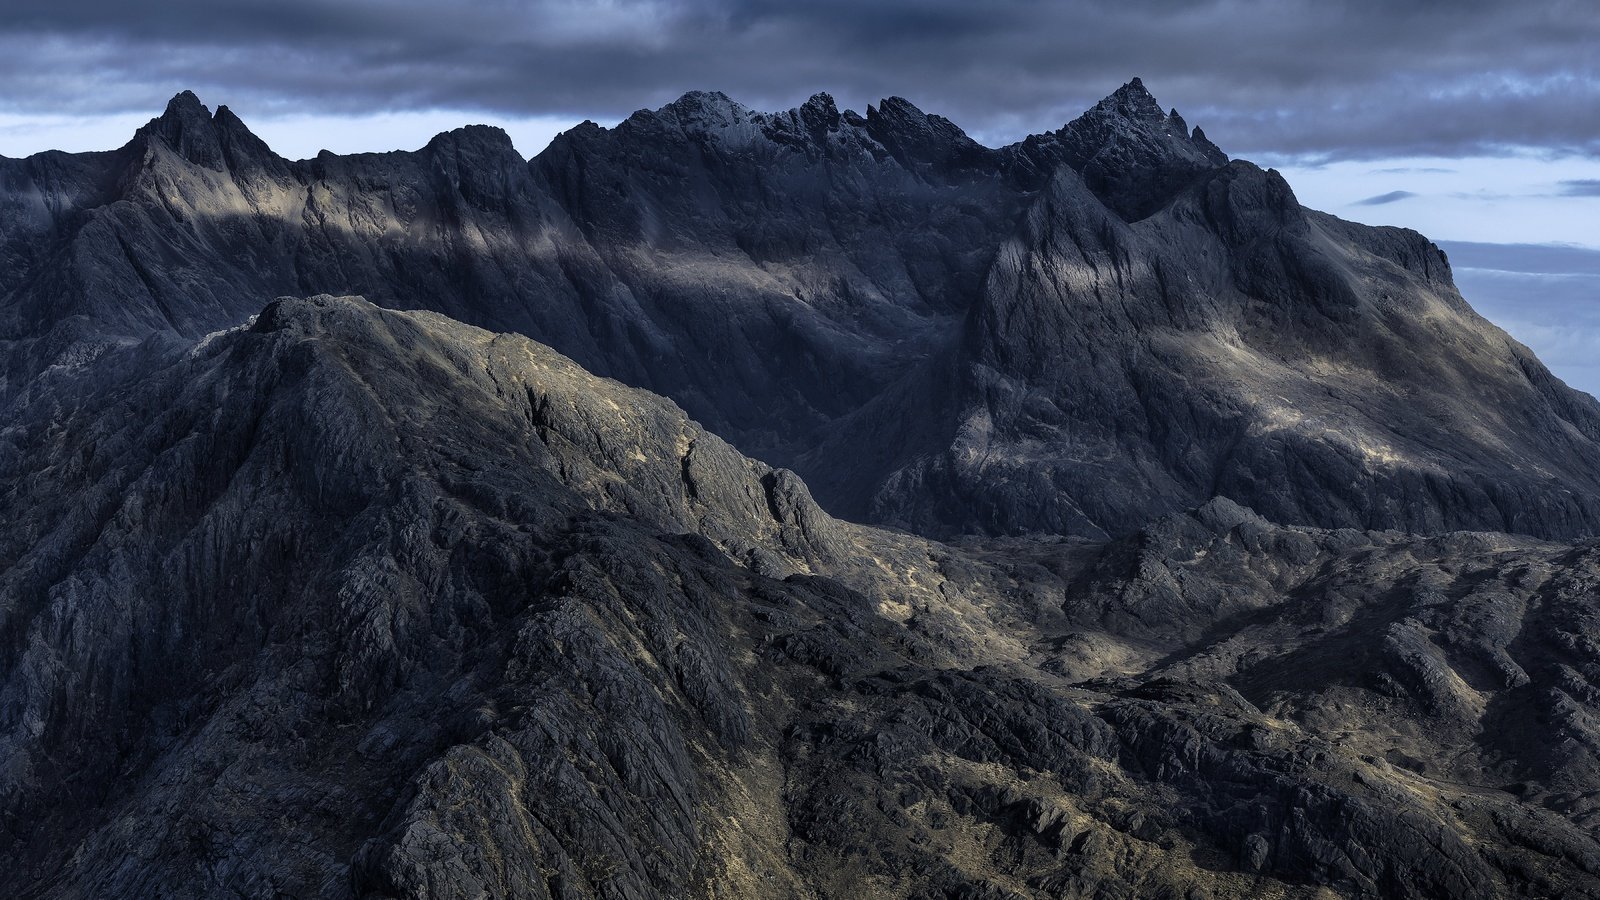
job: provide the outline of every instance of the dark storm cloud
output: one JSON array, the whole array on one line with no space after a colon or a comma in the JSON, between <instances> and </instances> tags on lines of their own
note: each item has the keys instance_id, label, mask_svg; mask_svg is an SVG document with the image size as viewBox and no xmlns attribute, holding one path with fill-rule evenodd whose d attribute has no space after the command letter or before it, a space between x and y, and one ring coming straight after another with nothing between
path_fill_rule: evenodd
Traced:
<instances>
[{"instance_id":1,"label":"dark storm cloud","mask_svg":"<svg viewBox=\"0 0 1600 900\"><path fill-rule=\"evenodd\" d=\"M1368 206L1374 206L1390 204L1396 202L1417 196L1414 192L1400 190L1390 192L1356 201L1351 205Z\"/></svg>"},{"instance_id":2,"label":"dark storm cloud","mask_svg":"<svg viewBox=\"0 0 1600 900\"><path fill-rule=\"evenodd\" d=\"M994 142L1057 126L1134 74L1232 152L1334 159L1420 154L1456 155L1518 146L1600 157L1600 140L1590 118L1572 112L1600 107L1600 12L1587 0L1523 3L1496 0L1390 3L1377 0L1218 0L1198 4L1159 0L961 0L817 0L615 0L604 2L486 0L446 4L416 0L303 0L128 3L123 0L7 0L0 16L0 104L17 113L153 111L180 87L251 114L448 108L514 116L539 114L612 120L695 88L718 88L753 106L779 109L824 89L854 107L898 93Z\"/></svg>"},{"instance_id":3,"label":"dark storm cloud","mask_svg":"<svg viewBox=\"0 0 1600 900\"><path fill-rule=\"evenodd\" d=\"M1563 196L1582 197L1600 197L1600 180L1594 179L1576 179L1561 182L1559 194Z\"/></svg>"}]
</instances>

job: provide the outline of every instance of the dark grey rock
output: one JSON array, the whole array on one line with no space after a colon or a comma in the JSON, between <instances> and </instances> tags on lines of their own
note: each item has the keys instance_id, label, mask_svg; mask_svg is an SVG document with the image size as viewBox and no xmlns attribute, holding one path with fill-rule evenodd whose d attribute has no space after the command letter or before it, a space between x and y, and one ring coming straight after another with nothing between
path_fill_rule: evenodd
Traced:
<instances>
[{"instance_id":1,"label":"dark grey rock","mask_svg":"<svg viewBox=\"0 0 1600 900\"><path fill-rule=\"evenodd\" d=\"M525 162L502 132L477 125L441 135L419 151L281 160L231 114L184 93L119 151L0 161L0 338L7 348L0 403L24 394L37 374L161 332L191 339L240 323L274 295L359 294L389 308L423 305L467 323L536 337L593 371L666 395L745 452L799 473L831 512L933 535L1061 533L1098 537L1128 534L1157 516L1226 495L1279 522L1431 532L1480 527L1562 539L1595 533L1600 507L1600 407L1562 385L1524 349L1474 314L1453 288L1444 255L1416 233L1355 225L1303 209L1280 176L1228 158L1135 80L1063 128L996 150L978 145L947 120L890 97L857 116L822 94L785 113L757 113L718 93L696 93L607 129L586 122Z\"/></svg>"},{"instance_id":2,"label":"dark grey rock","mask_svg":"<svg viewBox=\"0 0 1600 900\"><path fill-rule=\"evenodd\" d=\"M390 312L350 297L275 301L246 326L193 343L154 337L38 383L2 435L0 494L18 514L0 540L0 833L7 860L0 891L24 896L702 897L999 896L1600 896L1600 847L1593 830L1600 735L1600 550L1495 534L1421 536L1284 527L1223 499L1107 544L1057 540L966 541L960 548L830 519L793 475L743 458L664 399L590 375L546 347L419 312Z\"/></svg>"},{"instance_id":3,"label":"dark grey rock","mask_svg":"<svg viewBox=\"0 0 1600 900\"><path fill-rule=\"evenodd\" d=\"M1134 81L1064 128L997 151L896 97L855 115L821 94L788 113L753 112L721 94L695 93L607 130L585 123L527 162L496 128L458 128L411 152L281 160L231 114L184 93L119 151L0 160L0 510L0 895L36 897L1325 897L1600 897L1600 546L1600 412L1461 300L1442 253L1419 234L1354 225L1301 207L1281 176L1227 156Z\"/></svg>"}]
</instances>

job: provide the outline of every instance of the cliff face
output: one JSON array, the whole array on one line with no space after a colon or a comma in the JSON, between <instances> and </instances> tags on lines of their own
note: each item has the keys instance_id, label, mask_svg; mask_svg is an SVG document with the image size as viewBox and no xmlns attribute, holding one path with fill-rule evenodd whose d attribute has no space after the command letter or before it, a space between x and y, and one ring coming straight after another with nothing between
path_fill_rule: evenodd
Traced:
<instances>
[{"instance_id":1,"label":"cliff face","mask_svg":"<svg viewBox=\"0 0 1600 900\"><path fill-rule=\"evenodd\" d=\"M801 473L831 512L933 535L1061 533L1100 537L1128 534L1154 517L1225 495L1284 522L1434 532L1477 527L1560 539L1593 533L1600 510L1600 408L1555 381L1528 351L1473 314L1453 288L1445 258L1418 234L1349 224L1302 208L1280 177L1228 157L1134 81L1064 128L998 150L978 146L951 123L893 97L857 116L821 94L788 113L756 113L719 94L697 93L606 130L588 123L561 136L536 159L524 162L501 131L475 126L441 135L418 152L281 160L224 108L213 114L187 93L117 152L1 160L0 333L8 347L3 398L24 394L34 373L159 333L193 338L237 324L277 294L354 293L391 308L421 305L468 323L538 338L594 371L665 395L745 452Z\"/></svg>"},{"instance_id":2,"label":"cliff face","mask_svg":"<svg viewBox=\"0 0 1600 900\"><path fill-rule=\"evenodd\" d=\"M1246 502L1275 521L1434 533L1459 528L1570 536L1592 532L1596 509L1590 484L1600 422L1588 398L1559 387L1530 364L1530 353L1472 312L1453 288L1444 256L1414 233L1352 225L1299 207L1282 178L1244 163L1232 163L1201 178L1156 215L1129 224L1109 211L1071 170L1063 170L1000 252L965 331L955 440L893 474L874 497L873 518L903 525L936 520L960 531L1047 531L1115 535L1164 512L1223 496Z\"/></svg>"},{"instance_id":3,"label":"cliff face","mask_svg":"<svg viewBox=\"0 0 1600 900\"><path fill-rule=\"evenodd\" d=\"M159 335L36 379L4 434L0 489L14 520L0 541L0 782L5 894L38 896L707 897L1119 895L1487 897L1600 895L1600 848L1592 834L1600 711L1596 549L1486 533L1431 537L1277 526L1225 499L1158 520L1122 540L969 541L958 547L840 522L821 512L795 475L746 459L664 399L591 375L547 347L424 312L389 312L352 297L275 301L248 324L193 342Z\"/></svg>"}]
</instances>

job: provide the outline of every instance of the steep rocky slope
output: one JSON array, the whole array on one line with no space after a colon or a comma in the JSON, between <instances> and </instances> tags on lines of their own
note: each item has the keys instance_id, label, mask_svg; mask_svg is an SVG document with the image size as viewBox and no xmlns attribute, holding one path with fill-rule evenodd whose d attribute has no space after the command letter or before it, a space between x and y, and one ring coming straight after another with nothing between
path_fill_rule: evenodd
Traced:
<instances>
[{"instance_id":1,"label":"steep rocky slope","mask_svg":"<svg viewBox=\"0 0 1600 900\"><path fill-rule=\"evenodd\" d=\"M936 536L1043 532L1102 537L1129 534L1156 516L1226 496L1285 522L1434 532L1479 527L1560 539L1595 533L1600 507L1600 406L1560 384L1528 351L1473 314L1452 285L1445 257L1416 233L1354 225L1302 208L1279 176L1227 156L1135 80L1065 127L998 150L978 146L951 123L891 97L858 116L821 94L787 113L756 113L719 94L697 93L608 129L585 123L525 162L499 130L474 126L439 136L420 151L283 161L223 107L214 114L186 93L119 151L0 161L0 338L8 349L0 401L22 395L36 372L162 333L191 339L237 324L277 294L359 293L384 306L424 305L466 322L541 339L595 372L664 394L747 453L802 473L831 512Z\"/></svg>"},{"instance_id":2,"label":"steep rocky slope","mask_svg":"<svg viewBox=\"0 0 1600 900\"><path fill-rule=\"evenodd\" d=\"M1117 534L1164 512L1223 496L1246 501L1275 521L1432 532L1466 528L1567 536L1592 533L1600 406L1554 381L1524 348L1472 312L1452 286L1444 255L1414 232L1358 226L1302 209L1280 176L1237 161L1204 177L1157 215L1131 224L1113 215L1071 170L1061 171L991 270L984 299L972 311L961 372L959 427L949 446L896 472L874 498L874 518L906 526L933 521L964 531Z\"/></svg>"},{"instance_id":3,"label":"steep rocky slope","mask_svg":"<svg viewBox=\"0 0 1600 900\"><path fill-rule=\"evenodd\" d=\"M1276 526L1225 499L1166 517L1118 541L974 539L955 546L839 522L820 511L796 476L746 459L662 398L591 376L549 348L421 312L389 312L350 297L275 301L250 323L193 342L161 334L35 378L0 435L0 491L13 522L0 537L0 804L1 892L18 896L791 897L1599 896L1600 604L1598 549L1489 534L1414 535Z\"/></svg>"}]
</instances>

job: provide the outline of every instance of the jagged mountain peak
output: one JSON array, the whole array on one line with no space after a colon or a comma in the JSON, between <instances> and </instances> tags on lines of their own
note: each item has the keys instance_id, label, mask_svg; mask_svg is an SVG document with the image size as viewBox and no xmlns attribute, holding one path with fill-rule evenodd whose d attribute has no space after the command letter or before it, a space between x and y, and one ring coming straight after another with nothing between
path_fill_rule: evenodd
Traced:
<instances>
[{"instance_id":1,"label":"jagged mountain peak","mask_svg":"<svg viewBox=\"0 0 1600 900\"><path fill-rule=\"evenodd\" d=\"M1152 124L1162 122L1166 117L1159 103L1145 86L1140 78L1136 76L1103 99L1092 108L1091 112L1114 113L1132 120Z\"/></svg>"},{"instance_id":2,"label":"jagged mountain peak","mask_svg":"<svg viewBox=\"0 0 1600 900\"><path fill-rule=\"evenodd\" d=\"M940 134L945 139L957 142L970 142L970 138L955 124L942 116L927 113L908 100L898 96L891 96L881 100L875 105L868 105L867 122L876 124L880 129L889 128L898 130Z\"/></svg>"},{"instance_id":3,"label":"jagged mountain peak","mask_svg":"<svg viewBox=\"0 0 1600 900\"><path fill-rule=\"evenodd\" d=\"M174 95L169 101L161 118L170 118L175 117L184 118L196 116L201 116L209 120L211 116L210 110L193 91L186 89Z\"/></svg>"},{"instance_id":4,"label":"jagged mountain peak","mask_svg":"<svg viewBox=\"0 0 1600 900\"><path fill-rule=\"evenodd\" d=\"M821 91L813 94L801 105L801 109L810 109L837 114L839 111L834 98L829 92Z\"/></svg>"},{"instance_id":5,"label":"jagged mountain peak","mask_svg":"<svg viewBox=\"0 0 1600 900\"><path fill-rule=\"evenodd\" d=\"M830 131L835 130L842 124L843 117L832 96L826 92L818 92L806 100L796 111L799 120L812 130Z\"/></svg>"},{"instance_id":6,"label":"jagged mountain peak","mask_svg":"<svg viewBox=\"0 0 1600 900\"><path fill-rule=\"evenodd\" d=\"M281 161L261 139L226 105L218 106L214 114L193 91L185 90L175 95L168 103L163 113L140 128L129 145L143 152L152 138L158 139L177 155L194 164L215 170L236 169L247 166L267 166L276 168Z\"/></svg>"},{"instance_id":7,"label":"jagged mountain peak","mask_svg":"<svg viewBox=\"0 0 1600 900\"><path fill-rule=\"evenodd\" d=\"M891 96L868 108L865 127L874 139L888 149L904 164L914 170L932 166L943 168L972 163L991 155L990 151L975 142L960 128L944 117L926 113L904 98Z\"/></svg>"},{"instance_id":8,"label":"jagged mountain peak","mask_svg":"<svg viewBox=\"0 0 1600 900\"><path fill-rule=\"evenodd\" d=\"M696 90L687 91L676 100L668 104L667 107L680 110L718 109L749 110L743 104L739 103L722 91Z\"/></svg>"},{"instance_id":9,"label":"jagged mountain peak","mask_svg":"<svg viewBox=\"0 0 1600 900\"><path fill-rule=\"evenodd\" d=\"M227 105L219 105L211 118L213 125L219 129L226 130L240 130L248 132L248 128L240 117Z\"/></svg>"},{"instance_id":10,"label":"jagged mountain peak","mask_svg":"<svg viewBox=\"0 0 1600 900\"><path fill-rule=\"evenodd\" d=\"M755 111L734 100L723 92L696 90L687 92L678 99L653 112L646 114L658 118L670 118L686 129L730 126L749 122L758 115Z\"/></svg>"},{"instance_id":11,"label":"jagged mountain peak","mask_svg":"<svg viewBox=\"0 0 1600 900\"><path fill-rule=\"evenodd\" d=\"M1140 79L1135 77L1099 102L1060 131L1094 136L1102 141L1106 136L1132 133L1172 139L1172 150L1184 155L1194 154L1213 165L1221 165L1227 162L1228 157L1208 141L1203 148L1192 135L1186 122L1175 107L1166 112Z\"/></svg>"},{"instance_id":12,"label":"jagged mountain peak","mask_svg":"<svg viewBox=\"0 0 1600 900\"><path fill-rule=\"evenodd\" d=\"M436 134L424 148L434 152L448 151L463 154L489 156L512 154L520 157L509 134L501 127L482 124L464 126Z\"/></svg>"},{"instance_id":13,"label":"jagged mountain peak","mask_svg":"<svg viewBox=\"0 0 1600 900\"><path fill-rule=\"evenodd\" d=\"M1148 164L1163 168L1175 165L1192 174L1225 164L1228 157L1201 135L1194 138L1181 114L1165 112L1139 79L1132 80L1062 129L1033 136L1007 149L993 150L980 144L947 117L926 112L904 97L893 94L867 106L863 115L839 108L831 94L819 91L795 108L774 112L758 111L719 91L691 91L657 109L637 111L613 129L587 122L557 137L554 156L608 135L632 135L627 142L654 143L662 141L715 144L724 152L744 153L758 147L783 146L808 158L864 159L892 157L921 179L1005 175L1033 188L1045 185L1058 165L1066 164L1081 171L1099 155L1101 164L1126 163L1125 177L1136 177ZM1107 201L1124 213L1114 197Z\"/></svg>"},{"instance_id":14,"label":"jagged mountain peak","mask_svg":"<svg viewBox=\"0 0 1600 900\"><path fill-rule=\"evenodd\" d=\"M1201 127L1195 126L1191 133L1191 140L1197 145L1201 147L1207 152L1226 159L1226 155L1219 147L1209 140Z\"/></svg>"},{"instance_id":15,"label":"jagged mountain peak","mask_svg":"<svg viewBox=\"0 0 1600 900\"><path fill-rule=\"evenodd\" d=\"M869 119L878 115L882 115L894 118L903 118L922 117L926 115L922 110L905 98L896 95L892 95L881 100L875 105L869 103L867 115Z\"/></svg>"},{"instance_id":16,"label":"jagged mountain peak","mask_svg":"<svg viewBox=\"0 0 1600 900\"><path fill-rule=\"evenodd\" d=\"M153 138L158 138L179 155L199 164L215 168L221 166L222 154L211 112L192 91L185 90L172 97L161 115L153 119L137 131L134 139L136 143Z\"/></svg>"},{"instance_id":17,"label":"jagged mountain peak","mask_svg":"<svg viewBox=\"0 0 1600 900\"><path fill-rule=\"evenodd\" d=\"M1194 180L1228 163L1229 157L1202 135L1192 135L1185 121L1175 108L1166 113L1137 76L1057 131L1029 137L1006 151L1035 183L1045 183L1058 166L1065 165L1080 173L1090 188L1108 206L1129 222L1141 219L1161 208Z\"/></svg>"},{"instance_id":18,"label":"jagged mountain peak","mask_svg":"<svg viewBox=\"0 0 1600 900\"><path fill-rule=\"evenodd\" d=\"M990 153L947 118L926 113L904 98L893 95L867 107L864 116L852 110L840 110L832 94L818 91L797 107L775 112L763 112L747 106L718 91L692 91L657 109L637 111L613 130L587 124L568 132L572 141L616 132L636 134L647 140L687 138L693 142L712 141L726 150L738 151L769 144L782 145L811 157L834 155L863 158L882 157L885 151L913 170L951 162L969 162Z\"/></svg>"}]
</instances>

